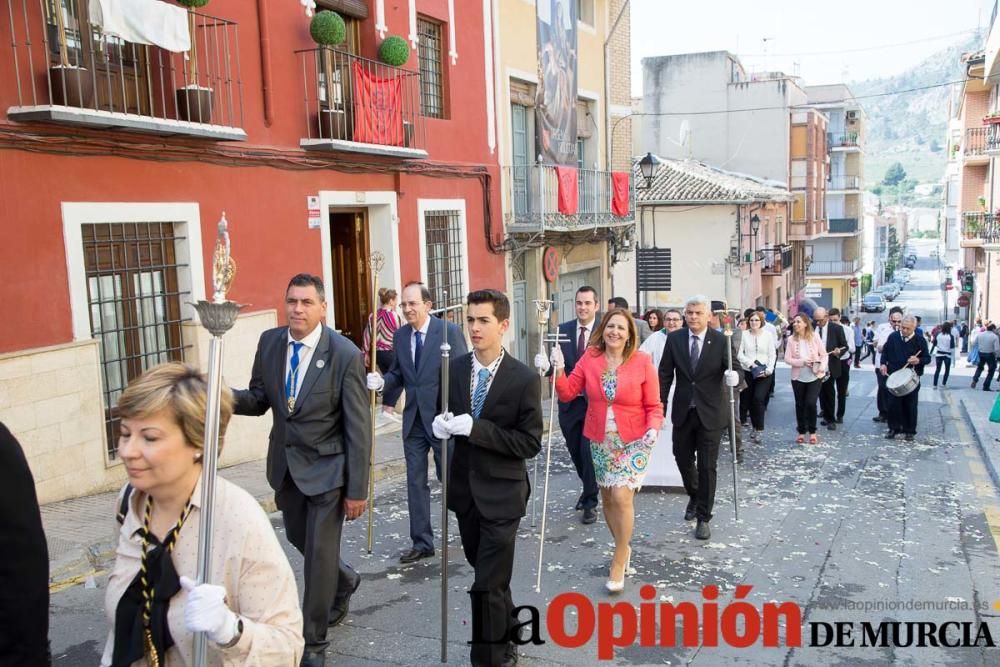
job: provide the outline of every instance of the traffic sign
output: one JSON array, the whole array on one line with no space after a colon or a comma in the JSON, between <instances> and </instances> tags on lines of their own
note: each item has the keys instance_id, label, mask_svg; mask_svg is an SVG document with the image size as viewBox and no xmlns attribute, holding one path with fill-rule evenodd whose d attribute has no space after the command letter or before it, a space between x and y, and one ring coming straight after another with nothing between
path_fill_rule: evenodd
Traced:
<instances>
[{"instance_id":1,"label":"traffic sign","mask_svg":"<svg viewBox=\"0 0 1000 667\"><path fill-rule=\"evenodd\" d=\"M558 277L559 273L560 261L558 252L554 247L549 247L544 251L543 262L544 276L549 283L554 283Z\"/></svg>"},{"instance_id":2,"label":"traffic sign","mask_svg":"<svg viewBox=\"0 0 1000 667\"><path fill-rule=\"evenodd\" d=\"M857 288L859 284L859 282L857 278L851 278L849 282L850 287L853 288Z\"/></svg>"},{"instance_id":3,"label":"traffic sign","mask_svg":"<svg viewBox=\"0 0 1000 667\"><path fill-rule=\"evenodd\" d=\"M966 294L961 294L957 300L957 305L962 308L967 308L970 304L970 297Z\"/></svg>"}]
</instances>

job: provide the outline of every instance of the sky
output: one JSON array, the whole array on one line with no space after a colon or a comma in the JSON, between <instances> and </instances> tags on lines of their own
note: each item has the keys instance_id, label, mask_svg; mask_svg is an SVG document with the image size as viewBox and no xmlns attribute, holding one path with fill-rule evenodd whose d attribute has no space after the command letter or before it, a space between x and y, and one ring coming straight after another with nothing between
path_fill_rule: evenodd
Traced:
<instances>
[{"instance_id":1,"label":"sky","mask_svg":"<svg viewBox=\"0 0 1000 667\"><path fill-rule=\"evenodd\" d=\"M995 0L849 0L818 2L814 0L631 0L632 60L632 92L635 97L642 94L641 58L654 56L728 49L738 55L747 71L782 71L804 77L806 86L892 76L914 65L935 52L965 38L979 26L988 26Z\"/></svg>"}]
</instances>

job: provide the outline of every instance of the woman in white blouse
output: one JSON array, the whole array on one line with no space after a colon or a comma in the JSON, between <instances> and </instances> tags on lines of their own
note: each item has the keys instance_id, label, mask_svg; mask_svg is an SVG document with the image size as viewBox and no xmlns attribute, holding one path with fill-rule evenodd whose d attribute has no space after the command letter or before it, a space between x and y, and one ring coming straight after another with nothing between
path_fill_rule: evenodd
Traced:
<instances>
[{"instance_id":1,"label":"woman in white blouse","mask_svg":"<svg viewBox=\"0 0 1000 667\"><path fill-rule=\"evenodd\" d=\"M747 319L747 328L741 337L741 342L738 354L738 360L745 373L747 386L740 395L740 422L746 422L748 415L753 427L753 441L758 442L764 429L764 420L767 401L773 379L773 370L775 366L777 342L773 334L764 327L763 315L755 310Z\"/></svg>"},{"instance_id":2,"label":"woman in white blouse","mask_svg":"<svg viewBox=\"0 0 1000 667\"><path fill-rule=\"evenodd\" d=\"M123 511L115 561L107 587L105 609L112 626L100 665L114 667L193 665L193 632L205 632L208 639L208 665L298 665L303 652L302 619L294 575L265 513L249 493L220 477L217 481L214 512L212 560L205 584L196 585L202 463L207 395L206 378L194 368L177 362L152 368L130 384L119 399L120 434L117 450L130 479L118 503ZM222 388L220 441L232 412L232 394Z\"/></svg>"}]
</instances>

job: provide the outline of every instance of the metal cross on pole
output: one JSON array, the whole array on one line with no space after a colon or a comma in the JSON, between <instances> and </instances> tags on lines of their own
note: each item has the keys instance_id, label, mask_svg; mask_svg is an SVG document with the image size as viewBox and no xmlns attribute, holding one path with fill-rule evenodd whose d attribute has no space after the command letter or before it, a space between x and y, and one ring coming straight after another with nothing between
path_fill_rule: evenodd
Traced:
<instances>
[{"instance_id":1,"label":"metal cross on pole","mask_svg":"<svg viewBox=\"0 0 1000 667\"><path fill-rule=\"evenodd\" d=\"M370 373L377 373L377 366L376 355L377 351L378 313L378 276L385 264L385 257L381 252L375 251L370 254L368 261L371 275L372 293L371 333L369 338L370 354ZM373 548L373 529L375 482L375 429L377 392L371 389L370 394L371 428L370 438L369 467L368 516L367 531L367 553L371 555Z\"/></svg>"},{"instance_id":2,"label":"metal cross on pole","mask_svg":"<svg viewBox=\"0 0 1000 667\"><path fill-rule=\"evenodd\" d=\"M197 560L197 584L206 583L210 574L215 490L218 456L222 377L223 335L233 326L240 310L245 305L229 301L225 298L235 276L236 265L230 254L230 241L227 221L224 211L218 225L218 231L213 257L213 282L214 294L211 302L203 300L194 305L202 324L211 334L208 362L208 392L205 422L205 445L203 455L202 483ZM207 636L203 631L194 634L194 667L204 667L207 663Z\"/></svg>"},{"instance_id":3,"label":"metal cross on pole","mask_svg":"<svg viewBox=\"0 0 1000 667\"><path fill-rule=\"evenodd\" d=\"M738 492L738 476L736 443L735 387L727 386L729 397L729 434L732 459L734 516L737 522L739 519ZM732 349L733 323L739 311L726 308L714 311L719 318L726 339L727 369L732 369Z\"/></svg>"},{"instance_id":4,"label":"metal cross on pole","mask_svg":"<svg viewBox=\"0 0 1000 667\"><path fill-rule=\"evenodd\" d=\"M532 301L536 309L537 321L539 332L539 352L545 353L545 342L550 319L551 311L554 305L554 301L548 300L537 299ZM539 454L534 459L533 469L532 488L537 490L538 486L538 474ZM537 493L532 493L531 516L531 527L536 527L536 505ZM539 373L540 381L544 382L544 372L539 368Z\"/></svg>"}]
</instances>

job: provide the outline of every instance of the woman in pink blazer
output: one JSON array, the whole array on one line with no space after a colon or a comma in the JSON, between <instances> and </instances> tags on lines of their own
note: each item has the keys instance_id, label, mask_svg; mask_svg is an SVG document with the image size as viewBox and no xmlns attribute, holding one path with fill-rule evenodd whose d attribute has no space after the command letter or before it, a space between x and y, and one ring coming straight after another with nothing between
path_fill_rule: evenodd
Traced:
<instances>
[{"instance_id":1,"label":"woman in pink blazer","mask_svg":"<svg viewBox=\"0 0 1000 667\"><path fill-rule=\"evenodd\" d=\"M784 358L791 368L792 385L795 403L798 436L796 442L805 443L805 434L809 433L809 444L816 444L817 399L828 367L828 355L821 339L814 331L810 319L801 313L795 316L792 321L793 334L787 340Z\"/></svg>"},{"instance_id":2,"label":"woman in pink blazer","mask_svg":"<svg viewBox=\"0 0 1000 667\"><path fill-rule=\"evenodd\" d=\"M559 345L553 347L556 390L561 401L569 401L584 391L588 400L583 433L591 441L591 453L605 517L615 543L615 550L606 587L611 592L621 592L631 553L630 543L634 522L633 498L636 490L641 486L651 451L664 418L663 406L660 401L658 377L649 355L637 349L639 342L636 326L629 312L621 308L608 311L591 336L588 349L568 377L561 371L564 365Z\"/></svg>"}]
</instances>

